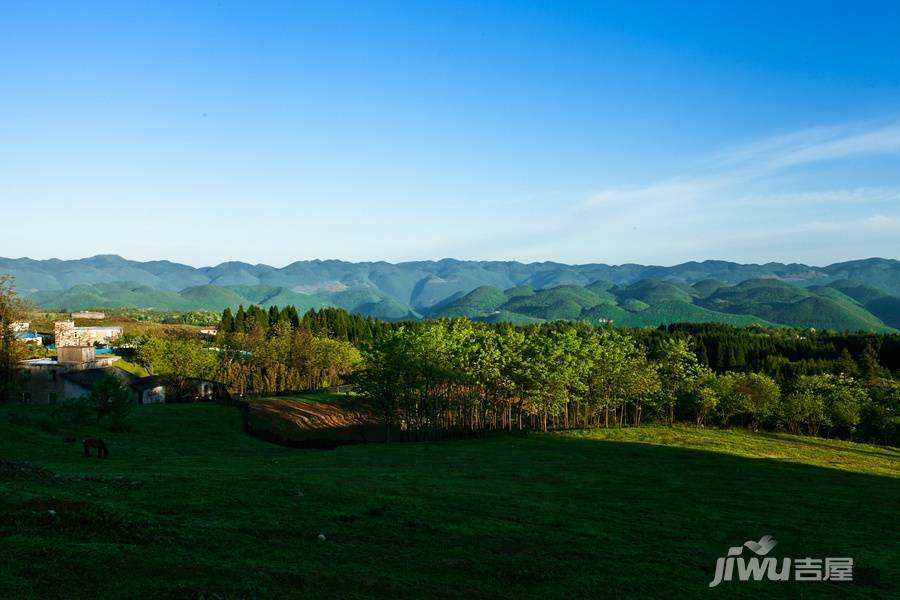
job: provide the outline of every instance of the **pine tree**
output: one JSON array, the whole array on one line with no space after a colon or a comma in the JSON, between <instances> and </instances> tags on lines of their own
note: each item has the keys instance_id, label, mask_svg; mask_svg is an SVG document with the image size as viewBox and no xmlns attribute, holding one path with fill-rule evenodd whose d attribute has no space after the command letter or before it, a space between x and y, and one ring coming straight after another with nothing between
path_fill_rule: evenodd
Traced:
<instances>
[{"instance_id":1,"label":"pine tree","mask_svg":"<svg viewBox=\"0 0 900 600\"><path fill-rule=\"evenodd\" d=\"M845 346L835 363L835 369L838 374L842 374L846 376L853 376L857 374L859 370L856 362L847 348Z\"/></svg>"},{"instance_id":2,"label":"pine tree","mask_svg":"<svg viewBox=\"0 0 900 600\"><path fill-rule=\"evenodd\" d=\"M697 353L700 364L705 366L709 366L709 360L707 348L705 344L701 338L697 345Z\"/></svg>"},{"instance_id":3,"label":"pine tree","mask_svg":"<svg viewBox=\"0 0 900 600\"><path fill-rule=\"evenodd\" d=\"M868 380L875 379L884 375L885 369L880 365L877 351L871 344L867 344L860 357L859 364L862 377Z\"/></svg>"},{"instance_id":4,"label":"pine tree","mask_svg":"<svg viewBox=\"0 0 900 600\"><path fill-rule=\"evenodd\" d=\"M272 304L268 311L268 323L269 327L273 327L277 323L279 319L279 311L277 305Z\"/></svg>"},{"instance_id":5,"label":"pine tree","mask_svg":"<svg viewBox=\"0 0 900 600\"><path fill-rule=\"evenodd\" d=\"M225 308L222 315L221 321L219 326L219 330L230 333L233 333L235 330L235 324L231 309L229 308Z\"/></svg>"},{"instance_id":6,"label":"pine tree","mask_svg":"<svg viewBox=\"0 0 900 600\"><path fill-rule=\"evenodd\" d=\"M246 314L242 303L239 307L234 319L234 331L237 333L246 333Z\"/></svg>"}]
</instances>

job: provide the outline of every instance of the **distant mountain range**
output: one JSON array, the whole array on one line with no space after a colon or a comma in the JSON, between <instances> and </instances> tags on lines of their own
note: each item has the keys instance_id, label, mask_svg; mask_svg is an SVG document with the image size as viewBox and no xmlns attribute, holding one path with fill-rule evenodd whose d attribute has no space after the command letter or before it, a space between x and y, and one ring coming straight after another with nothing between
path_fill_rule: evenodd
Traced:
<instances>
[{"instance_id":1,"label":"distant mountain range","mask_svg":"<svg viewBox=\"0 0 900 600\"><path fill-rule=\"evenodd\" d=\"M235 262L200 268L166 261L137 262L110 254L77 260L0 259L0 273L15 275L18 290L40 308L69 310L128 307L167 310L219 310L241 304L278 305L292 304L303 309L332 305L386 319L462 316L488 321L531 322L552 319L578 319L638 326L685 321L713 321L740 324L756 323L839 329L886 331L900 327L900 261L875 258L816 267L793 263L740 264L723 261L690 262L674 266L537 263L444 260L397 263L320 260L295 262L283 268Z\"/></svg>"}]
</instances>

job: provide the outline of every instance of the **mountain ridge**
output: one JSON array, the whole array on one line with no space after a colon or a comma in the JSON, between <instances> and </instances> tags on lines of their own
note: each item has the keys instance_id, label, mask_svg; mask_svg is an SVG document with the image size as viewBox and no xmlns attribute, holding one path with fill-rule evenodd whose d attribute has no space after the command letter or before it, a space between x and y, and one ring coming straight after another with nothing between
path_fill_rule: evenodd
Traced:
<instances>
[{"instance_id":1,"label":"mountain ridge","mask_svg":"<svg viewBox=\"0 0 900 600\"><path fill-rule=\"evenodd\" d=\"M498 285L505 288L527 285L539 288L570 283L586 285L598 280L606 280L616 284L629 283L642 279L671 279L692 283L705 279L716 279L732 284L748 279L769 277L812 284L850 278L900 297L900 260L873 258L835 263L822 267L793 263L738 263L718 260L690 261L670 266L626 264L612 265L601 263L569 264L551 261L525 263L516 261L468 261L453 259L391 263L384 261L349 262L335 259L295 261L281 268L259 263L255 265L240 261L227 261L214 266L196 267L165 260L140 262L108 254L80 259L64 260L58 259L0 258L0 273L8 272L15 275L21 289L32 291L63 289L82 283L134 281L174 292L195 285L211 284L218 285L260 284L292 288L298 285L312 286L337 281L349 285L370 284L380 289L386 283L395 290L382 290L405 302L424 307L431 299L428 293L421 303L412 294L418 283L420 291L429 287L428 276L437 276L441 281L432 281L431 285L450 289L453 281L463 279L478 280L465 291L484 285Z\"/></svg>"},{"instance_id":2,"label":"mountain ridge","mask_svg":"<svg viewBox=\"0 0 900 600\"><path fill-rule=\"evenodd\" d=\"M681 318L814 326L838 326L893 329L900 327L900 260L877 258L850 261L817 267L796 263L743 264L719 260L691 261L671 266L593 263L573 265L551 261L524 263L516 261L467 261L448 259L394 263L375 261L354 263L335 259L296 261L280 268L237 261L197 268L170 261L131 261L112 254L73 260L0 259L0 274L13 274L19 291L43 308L107 308L126 307L176 310L219 309L239 303L292 304L305 308L333 305L390 320L432 315L457 316L477 312L476 318L497 320L499 315L522 321L583 318L637 323L676 322ZM473 291L481 289L481 298L468 297Z\"/></svg>"}]
</instances>

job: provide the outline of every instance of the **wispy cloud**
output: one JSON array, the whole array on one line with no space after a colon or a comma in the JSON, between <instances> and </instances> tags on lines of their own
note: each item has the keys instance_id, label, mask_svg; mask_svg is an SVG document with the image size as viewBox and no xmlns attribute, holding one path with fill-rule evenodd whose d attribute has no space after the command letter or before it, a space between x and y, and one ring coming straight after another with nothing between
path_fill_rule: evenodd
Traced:
<instances>
[{"instance_id":1,"label":"wispy cloud","mask_svg":"<svg viewBox=\"0 0 900 600\"><path fill-rule=\"evenodd\" d=\"M772 138L734 148L714 156L700 165L695 172L678 177L629 188L604 189L596 192L584 205L606 207L643 201L667 204L696 201L732 188L768 178L778 173L802 166L829 161L882 154L900 154L900 124L889 124L863 130L858 126L831 127L812 129ZM882 198L886 195L896 194L896 190L861 187L854 190L823 190L799 193L841 196L853 195L857 202L865 200L871 192L873 198Z\"/></svg>"},{"instance_id":2,"label":"wispy cloud","mask_svg":"<svg viewBox=\"0 0 900 600\"><path fill-rule=\"evenodd\" d=\"M609 262L655 260L668 263L712 257L740 260L805 260L819 263L848 256L842 255L844 239L847 251L887 255L900 255L900 251L900 189L900 168L895 177L881 175L871 178L860 173L836 183L821 176L822 168L833 162L845 165L851 160L864 160L888 156L888 160L900 159L900 122L874 125L846 125L804 130L729 149L702 160L692 172L635 186L600 189L584 201L575 204L542 229L523 236L539 252L577 257L581 261L600 260ZM779 251L791 254L772 256Z\"/></svg>"},{"instance_id":3,"label":"wispy cloud","mask_svg":"<svg viewBox=\"0 0 900 600\"><path fill-rule=\"evenodd\" d=\"M805 130L737 146L698 161L694 169L680 175L634 185L600 189L581 201L536 215L527 211L510 214L502 232L490 223L470 226L466 246L473 257L491 256L535 260L555 259L571 262L639 262L661 264L716 258L747 262L794 261L818 264L870 256L900 257L900 122L874 125L846 125ZM883 166L896 164L896 169L868 168L875 157ZM841 177L830 177L832 163L842 166Z\"/></svg>"},{"instance_id":4,"label":"wispy cloud","mask_svg":"<svg viewBox=\"0 0 900 600\"><path fill-rule=\"evenodd\" d=\"M861 157L878 154L900 153L900 124L892 123L875 126L849 125L811 129L769 139L727 151L718 158L719 164L725 166L731 165L750 170L760 176L782 169L826 161Z\"/></svg>"}]
</instances>

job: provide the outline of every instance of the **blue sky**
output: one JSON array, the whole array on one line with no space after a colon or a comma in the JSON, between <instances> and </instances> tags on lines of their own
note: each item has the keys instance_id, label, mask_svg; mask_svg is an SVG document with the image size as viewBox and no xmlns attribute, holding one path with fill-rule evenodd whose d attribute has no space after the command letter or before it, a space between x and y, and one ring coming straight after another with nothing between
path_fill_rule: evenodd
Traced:
<instances>
[{"instance_id":1,"label":"blue sky","mask_svg":"<svg viewBox=\"0 0 900 600\"><path fill-rule=\"evenodd\" d=\"M140 260L169 259L200 266L234 259L282 266L300 259L410 260L443 258L665 264L714 258L747 262L779 261L818 264L871 256L900 256L900 2L592 2L220 2L0 3L0 204L6 225L0 240L0 257L74 258L109 252Z\"/></svg>"}]
</instances>

